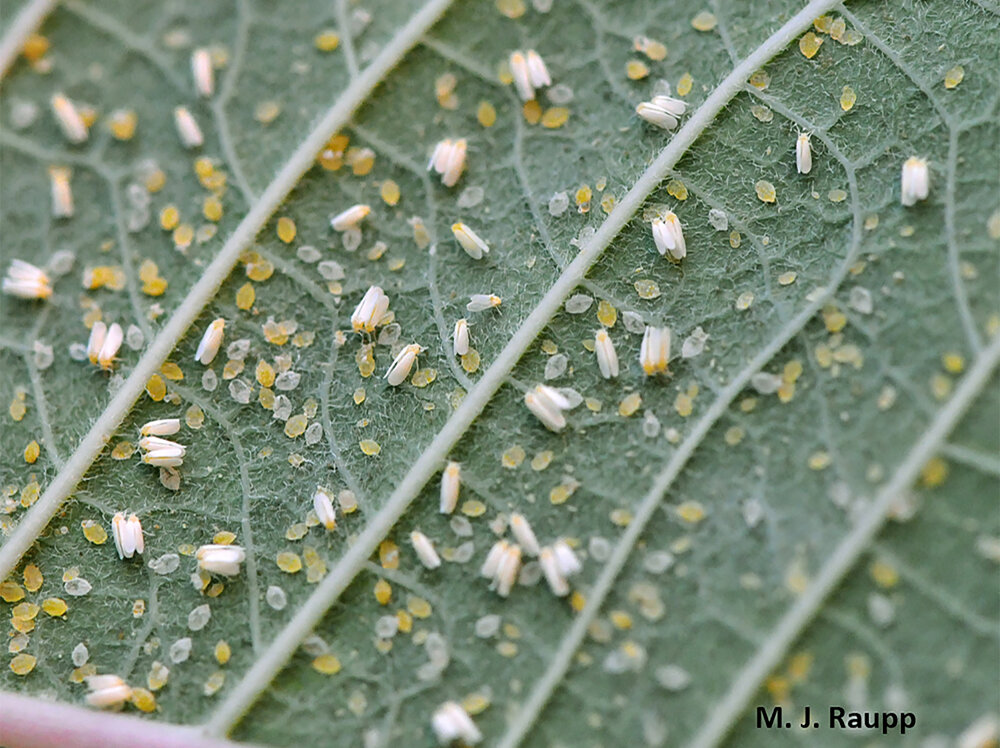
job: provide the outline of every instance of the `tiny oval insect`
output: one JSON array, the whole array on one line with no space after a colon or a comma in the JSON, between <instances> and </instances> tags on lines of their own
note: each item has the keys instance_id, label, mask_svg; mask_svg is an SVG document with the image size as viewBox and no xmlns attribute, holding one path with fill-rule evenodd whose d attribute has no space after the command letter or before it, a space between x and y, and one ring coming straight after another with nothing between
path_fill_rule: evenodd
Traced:
<instances>
[{"instance_id":1,"label":"tiny oval insect","mask_svg":"<svg viewBox=\"0 0 1000 748\"><path fill-rule=\"evenodd\" d=\"M74 200L70 180L73 171L66 167L54 167L49 167L52 207L52 214L54 218L68 218L74 215Z\"/></svg>"},{"instance_id":2,"label":"tiny oval insect","mask_svg":"<svg viewBox=\"0 0 1000 748\"><path fill-rule=\"evenodd\" d=\"M130 700L132 696L132 690L123 679L115 675L108 674L88 676L85 679L89 692L86 697L87 704L100 708L116 707Z\"/></svg>"},{"instance_id":3,"label":"tiny oval insect","mask_svg":"<svg viewBox=\"0 0 1000 748\"><path fill-rule=\"evenodd\" d=\"M901 204L908 207L914 205L919 201L925 200L929 193L929 172L927 160L916 157L910 157L904 162L901 172Z\"/></svg>"},{"instance_id":4,"label":"tiny oval insect","mask_svg":"<svg viewBox=\"0 0 1000 748\"><path fill-rule=\"evenodd\" d=\"M330 495L327 489L318 485L313 497L313 504L314 510L321 524L329 531L333 531L336 527L336 512Z\"/></svg>"},{"instance_id":5,"label":"tiny oval insect","mask_svg":"<svg viewBox=\"0 0 1000 748\"><path fill-rule=\"evenodd\" d=\"M51 107L63 134L71 143L78 144L85 142L89 135L87 127L75 104L62 93L56 92L50 99Z\"/></svg>"},{"instance_id":6,"label":"tiny oval insect","mask_svg":"<svg viewBox=\"0 0 1000 748\"><path fill-rule=\"evenodd\" d=\"M441 560L435 549L432 541L423 533L419 531L414 531L410 533L410 541L420 561L426 568L431 569L438 568L441 564Z\"/></svg>"},{"instance_id":7,"label":"tiny oval insect","mask_svg":"<svg viewBox=\"0 0 1000 748\"><path fill-rule=\"evenodd\" d=\"M159 419L147 422L140 427L140 434L143 436L165 436L174 434L178 432L180 428L180 418L169 418L167 419Z\"/></svg>"},{"instance_id":8,"label":"tiny oval insect","mask_svg":"<svg viewBox=\"0 0 1000 748\"><path fill-rule=\"evenodd\" d=\"M121 327L118 323L113 323L108 329L101 346L98 356L98 363L103 370L109 371L113 368L115 359L124 339L124 333Z\"/></svg>"},{"instance_id":9,"label":"tiny oval insect","mask_svg":"<svg viewBox=\"0 0 1000 748\"><path fill-rule=\"evenodd\" d=\"M352 327L355 332L365 332L370 333L374 331L388 310L389 304L389 298L379 286L370 286L364 296L352 314L351 319Z\"/></svg>"},{"instance_id":10,"label":"tiny oval insect","mask_svg":"<svg viewBox=\"0 0 1000 748\"><path fill-rule=\"evenodd\" d=\"M474 294L470 296L470 301L467 305L467 310L471 312L483 311L501 306L502 301L500 297L494 294Z\"/></svg>"},{"instance_id":11,"label":"tiny oval insect","mask_svg":"<svg viewBox=\"0 0 1000 748\"><path fill-rule=\"evenodd\" d=\"M355 204L330 219L331 226L335 231L342 232L352 228L356 228L364 218L370 214L371 209L369 205L365 204Z\"/></svg>"},{"instance_id":12,"label":"tiny oval insect","mask_svg":"<svg viewBox=\"0 0 1000 748\"><path fill-rule=\"evenodd\" d=\"M450 745L457 740L469 745L479 743L482 739L482 734L466 711L457 703L453 701L448 701L439 706L434 712L431 719L432 728L439 742L443 745Z\"/></svg>"},{"instance_id":13,"label":"tiny oval insect","mask_svg":"<svg viewBox=\"0 0 1000 748\"><path fill-rule=\"evenodd\" d=\"M191 62L192 74L197 92L203 97L211 97L214 92L214 71L209 50L202 48L198 48L192 52Z\"/></svg>"},{"instance_id":14,"label":"tiny oval insect","mask_svg":"<svg viewBox=\"0 0 1000 748\"><path fill-rule=\"evenodd\" d=\"M203 336L198 346L195 357L196 361L206 366L210 365L216 356L221 346L224 337L225 319L221 318L217 318L210 323Z\"/></svg>"},{"instance_id":15,"label":"tiny oval insect","mask_svg":"<svg viewBox=\"0 0 1000 748\"><path fill-rule=\"evenodd\" d=\"M499 561L494 579L495 589L498 595L505 598L509 596L511 590L518 577L521 566L522 550L519 545L513 544L506 549Z\"/></svg>"},{"instance_id":16,"label":"tiny oval insect","mask_svg":"<svg viewBox=\"0 0 1000 748\"><path fill-rule=\"evenodd\" d=\"M451 227L453 234L460 245L469 256L474 259L481 259L484 255L489 253L489 246L475 231L465 224L460 222L456 222Z\"/></svg>"},{"instance_id":17,"label":"tiny oval insect","mask_svg":"<svg viewBox=\"0 0 1000 748\"><path fill-rule=\"evenodd\" d=\"M541 88L551 85L551 78L545 62L542 58L535 50L531 49L526 52L527 65L532 85L536 88Z\"/></svg>"},{"instance_id":18,"label":"tiny oval insect","mask_svg":"<svg viewBox=\"0 0 1000 748\"><path fill-rule=\"evenodd\" d=\"M811 173L812 165L812 157L810 137L809 133L799 133L796 142L796 164L798 173L805 174Z\"/></svg>"},{"instance_id":19,"label":"tiny oval insect","mask_svg":"<svg viewBox=\"0 0 1000 748\"><path fill-rule=\"evenodd\" d=\"M594 349L597 360L600 373L605 379L616 378L619 374L619 360L613 343L608 333L604 328L595 333Z\"/></svg>"},{"instance_id":20,"label":"tiny oval insect","mask_svg":"<svg viewBox=\"0 0 1000 748\"><path fill-rule=\"evenodd\" d=\"M390 386L397 386L403 382L409 374L414 364L419 353L424 350L419 344L411 344L404 347L397 355L385 374L385 378Z\"/></svg>"},{"instance_id":21,"label":"tiny oval insect","mask_svg":"<svg viewBox=\"0 0 1000 748\"><path fill-rule=\"evenodd\" d=\"M560 597L566 596L569 592L569 586L567 581L560 569L554 553L551 547L545 547L540 550L539 557L539 564L548 585L553 594Z\"/></svg>"},{"instance_id":22,"label":"tiny oval insect","mask_svg":"<svg viewBox=\"0 0 1000 748\"><path fill-rule=\"evenodd\" d=\"M98 320L93 323L88 340L87 347L87 355L90 363L97 364L100 352L107 334L107 327L105 323Z\"/></svg>"},{"instance_id":23,"label":"tiny oval insect","mask_svg":"<svg viewBox=\"0 0 1000 748\"><path fill-rule=\"evenodd\" d=\"M575 574L582 570L582 566L575 553L565 540L559 539L551 546L559 569L562 574L567 577Z\"/></svg>"},{"instance_id":24,"label":"tiny oval insect","mask_svg":"<svg viewBox=\"0 0 1000 748\"><path fill-rule=\"evenodd\" d=\"M501 560L510 547L510 543L502 539L495 542L488 553L486 558L480 570L480 576L490 579L495 578L500 565Z\"/></svg>"},{"instance_id":25,"label":"tiny oval insect","mask_svg":"<svg viewBox=\"0 0 1000 748\"><path fill-rule=\"evenodd\" d=\"M186 107L179 106L174 109L174 114L175 126L181 141L184 147L190 149L195 149L201 147L205 141L201 130L197 122L192 114Z\"/></svg>"},{"instance_id":26,"label":"tiny oval insect","mask_svg":"<svg viewBox=\"0 0 1000 748\"><path fill-rule=\"evenodd\" d=\"M442 474L440 490L440 508L439 510L441 514L452 514L456 508L459 495L461 478L461 467L459 463L452 461L447 464Z\"/></svg>"},{"instance_id":27,"label":"tiny oval insect","mask_svg":"<svg viewBox=\"0 0 1000 748\"><path fill-rule=\"evenodd\" d=\"M464 356L469 352L470 344L470 335L468 323L466 319L462 318L455 323L453 334L453 351L456 356Z\"/></svg>"},{"instance_id":28,"label":"tiny oval insect","mask_svg":"<svg viewBox=\"0 0 1000 748\"><path fill-rule=\"evenodd\" d=\"M526 57L519 49L511 53L508 62L514 84L519 96L522 100L527 101L534 99L535 93Z\"/></svg>"},{"instance_id":29,"label":"tiny oval insect","mask_svg":"<svg viewBox=\"0 0 1000 748\"><path fill-rule=\"evenodd\" d=\"M529 556L537 556L541 550L535 534L528 520L521 513L513 513L510 518L510 527L513 534L518 543Z\"/></svg>"}]
</instances>

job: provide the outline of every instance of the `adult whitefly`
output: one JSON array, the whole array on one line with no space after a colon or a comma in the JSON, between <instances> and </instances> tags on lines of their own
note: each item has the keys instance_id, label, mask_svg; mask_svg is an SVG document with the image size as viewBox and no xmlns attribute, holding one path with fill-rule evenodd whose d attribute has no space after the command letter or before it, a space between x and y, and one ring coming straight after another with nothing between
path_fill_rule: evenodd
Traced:
<instances>
[{"instance_id":1,"label":"adult whitefly","mask_svg":"<svg viewBox=\"0 0 1000 748\"><path fill-rule=\"evenodd\" d=\"M473 259L482 259L483 256L489 253L489 246L474 230L467 225L461 222L457 222L451 225L452 232L458 242L465 252Z\"/></svg>"},{"instance_id":2,"label":"adult whitefly","mask_svg":"<svg viewBox=\"0 0 1000 748\"><path fill-rule=\"evenodd\" d=\"M471 294L469 303L465 306L469 312L476 312L483 311L499 307L502 302L501 298L494 294Z\"/></svg>"},{"instance_id":3,"label":"adult whitefly","mask_svg":"<svg viewBox=\"0 0 1000 748\"><path fill-rule=\"evenodd\" d=\"M201 147L205 141L201 129L190 110L183 106L179 106L174 109L174 116L175 126L179 137L184 147L190 149L195 149Z\"/></svg>"},{"instance_id":4,"label":"adult whitefly","mask_svg":"<svg viewBox=\"0 0 1000 748\"><path fill-rule=\"evenodd\" d=\"M601 376L607 379L619 376L619 360L613 343L606 329L596 331L594 343L594 348Z\"/></svg>"},{"instance_id":5,"label":"adult whitefly","mask_svg":"<svg viewBox=\"0 0 1000 748\"><path fill-rule=\"evenodd\" d=\"M463 318L456 321L453 332L453 351L456 356L464 356L469 352L470 346L470 337L469 326L467 320Z\"/></svg>"},{"instance_id":6,"label":"adult whitefly","mask_svg":"<svg viewBox=\"0 0 1000 748\"><path fill-rule=\"evenodd\" d=\"M460 489L461 475L461 467L459 463L452 461L447 464L442 474L440 490L440 506L439 511L443 514L452 514L456 508Z\"/></svg>"},{"instance_id":7,"label":"adult whitefly","mask_svg":"<svg viewBox=\"0 0 1000 748\"><path fill-rule=\"evenodd\" d=\"M927 161L917 157L910 157L904 163L901 170L901 205L906 206L913 206L916 202L924 200L929 196L929 170Z\"/></svg>"},{"instance_id":8,"label":"adult whitefly","mask_svg":"<svg viewBox=\"0 0 1000 748\"><path fill-rule=\"evenodd\" d=\"M199 343L195 356L196 361L206 366L211 364L218 352L223 341L225 326L226 323L224 318L215 318L206 329Z\"/></svg>"},{"instance_id":9,"label":"adult whitefly","mask_svg":"<svg viewBox=\"0 0 1000 748\"><path fill-rule=\"evenodd\" d=\"M812 155L810 137L810 133L800 133L797 137L795 150L797 171L802 174L809 174L812 168Z\"/></svg>"},{"instance_id":10,"label":"adult whitefly","mask_svg":"<svg viewBox=\"0 0 1000 748\"><path fill-rule=\"evenodd\" d=\"M410 344L401 349L387 371L384 377L389 385L394 387L400 385L408 376L420 352L424 350L419 344Z\"/></svg>"}]
</instances>

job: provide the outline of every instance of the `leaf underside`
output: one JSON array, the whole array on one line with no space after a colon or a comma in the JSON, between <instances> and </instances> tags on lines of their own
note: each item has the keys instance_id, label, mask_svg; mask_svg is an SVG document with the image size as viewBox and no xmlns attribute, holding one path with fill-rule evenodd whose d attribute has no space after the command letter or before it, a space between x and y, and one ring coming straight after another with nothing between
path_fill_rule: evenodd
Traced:
<instances>
[{"instance_id":1,"label":"leaf underside","mask_svg":"<svg viewBox=\"0 0 1000 748\"><path fill-rule=\"evenodd\" d=\"M594 300L583 313L559 312L448 458L463 463L462 498L454 519L439 515L436 481L426 485L389 537L400 549L399 569L383 569L377 553L323 619L309 652L298 652L232 734L263 744L433 744L429 716L440 703L480 694L490 705L474 718L490 744L512 738L520 709L567 642L576 611L538 582L500 599L477 574L501 515L523 512L542 541L575 537L585 570L572 581L581 604L669 462L682 449L693 455L663 492L596 617L523 742L533 745L685 744L709 723L746 663L768 646L777 624L913 453L929 447L944 460L913 476L901 502L917 512L881 531L754 698L753 705L827 705L916 712L914 736L955 735L990 709L998 671L997 498L1000 404L995 376L967 396L968 412L945 442L925 442L964 373L986 355L996 334L1000 158L998 17L973 2L860 2L835 13L864 38L851 47L828 37L811 61L794 45L765 67L770 83L738 94L647 200L674 209L683 224L689 256L675 265L657 255L641 211L608 247L577 292ZM29 676L0 671L2 688L80 703L86 687L71 682L71 651L84 641L97 668L144 686L153 660L172 669L150 720L203 723L315 588L305 574L282 572L274 559L284 551L334 566L573 257L582 241L670 139L631 113L656 79L694 78L687 102L694 111L731 69L802 6L791 0L713 3L718 25L709 32L693 30L687 5L668 13L658 2L556 1L551 11L507 19L489 2L457 3L373 93L342 134L377 154L370 174L312 168L276 213L294 219L298 235L287 245L270 222L251 248L277 267L270 279L253 283L240 263L172 356L185 375L159 403L144 395L27 557L46 579L26 600L64 597L70 609L61 620L39 613L25 650L39 659ZM70 358L69 345L87 340L83 317L96 305L104 320L139 325L148 343L319 116L419 7L417 0L371 0L362 6L305 0L275 12L267 3L149 5L117 1L60 6L43 25L54 69L43 76L22 61L9 73L0 107L2 256L43 264L60 249L77 255L49 305L1 298L0 404L24 397L26 416L2 415L0 478L8 504L4 535L18 525L22 488L51 481L142 352L125 347L112 378ZM253 560L214 598L190 583L192 557L164 576L85 539L80 522L138 512L146 532L145 562L233 531ZM424 345L418 366L437 372L430 386L388 388L382 377L395 349L375 346L376 375L360 375L349 313L372 283L387 290L403 343ZM189 104L207 135L203 150L229 178L217 234L179 253L157 217L169 202L197 229L206 194L173 130L172 109ZM556 82L572 88L569 122L554 130L526 122L513 89L498 81L497 66L517 48L540 50ZM178 492L163 487L154 468L109 454L149 419L192 416L199 408L205 420L176 437L188 447ZM57 89L105 114L124 106L138 112L138 135L122 144L99 123L81 148L65 143L46 107ZM259 400L256 366L284 354L302 379L284 395L322 434L292 438ZM524 388L544 380L558 354L569 366L549 383L585 396L560 435L545 431L521 403ZM193 356L203 329L216 316L227 319L226 342L250 340L243 372L225 380L226 344L212 365L219 385L208 391ZM626 327L625 312L675 332L670 376L646 379L637 363L640 335ZM292 541L285 532L305 519L319 484L356 493L360 510ZM229 50L215 106L196 101L188 69L191 47L214 45ZM450 190L423 171L429 151L444 136L469 139L468 169ZM589 350L602 298L618 309L611 335L623 363L620 378L604 381ZM165 172L165 187L150 196L148 227L130 233L129 185L149 158ZM913 154L931 164L931 197L909 210L899 205L899 168ZM473 558L426 571L408 544L410 530L421 529L445 552L473 542ZM47 167L70 164L77 212L70 220L51 219ZM771 346L763 371L796 380L779 395L725 389ZM328 218L359 201L372 206L358 251L347 252ZM638 33L662 41L670 52L639 82L624 75ZM731 745L794 744L802 735L754 730L752 710L727 724ZM451 355L451 325L467 315L482 364L470 374ZM80 289L84 267L122 265L128 281L121 291ZM490 243L488 258L475 262L452 240L450 225L461 219ZM446 639L451 661L440 677L420 678L432 631ZM296 252L306 244L344 268L338 290ZM151 258L170 285L159 298L142 293L137 267ZM793 143L797 132L812 131L814 170L796 174ZM269 317L315 336L274 345L261 332ZM407 610L413 627L379 644L375 622ZM457 77L458 109L439 107L434 82L445 72ZM682 360L680 342L699 326L710 336L704 353ZM61 576L72 567L94 587L84 598L67 596ZM496 293L504 302L495 312L465 312L472 293ZM343 665L334 676L313 669L317 647L326 647ZM337 51L317 52L312 38L325 27L341 32ZM172 664L168 648L186 635L194 640L190 660ZM188 613L206 602L213 616L204 630L189 631ZM684 688L665 688L663 668L673 665L690 674ZM820 313L801 318L818 287L834 293ZM409 218L421 217L434 250L417 247ZM15 112L31 102L41 110L32 125L18 130ZM263 598L271 585L283 588L289 605L276 611ZM237 308L236 293L250 281L257 297L250 311ZM482 100L496 108L496 124L485 129L475 116ZM379 190L390 178L401 188L398 206L386 205ZM33 342L53 346L54 364L39 369ZM585 184L594 192L588 213L579 212L573 196ZM203 685L218 670L227 675L219 694L204 696ZM254 118L263 101L281 105L272 123ZM633 392L642 399L632 416L619 415L619 403ZM234 380L253 388L247 405L230 395ZM566 191L569 210L552 216L548 200ZM774 184L775 204L757 199L758 180ZM854 744L855 734L830 731L823 744ZM372 594L379 577L393 588L386 606ZM475 633L491 614L502 618L495 635ZM233 649L225 666L212 656L220 639ZM958 64L965 80L947 90L944 75ZM32 439L43 446L34 465L22 456ZM709 224L710 209L727 214L725 231ZM858 94L853 109L840 106L845 85ZM660 295L641 299L636 287L652 281ZM362 452L362 439L379 443L377 457ZM8 3L0 31L22 4Z\"/></svg>"}]
</instances>

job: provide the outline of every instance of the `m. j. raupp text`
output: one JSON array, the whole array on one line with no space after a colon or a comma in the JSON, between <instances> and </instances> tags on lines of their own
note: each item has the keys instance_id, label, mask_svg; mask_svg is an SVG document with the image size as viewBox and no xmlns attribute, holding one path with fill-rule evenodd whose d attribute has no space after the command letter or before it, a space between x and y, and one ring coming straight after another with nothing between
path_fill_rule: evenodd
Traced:
<instances>
[{"instance_id":1,"label":"m. j. raupp text","mask_svg":"<svg viewBox=\"0 0 1000 748\"><path fill-rule=\"evenodd\" d=\"M777 706L770 708L758 706L756 710L756 728L761 729L785 729L795 727L806 729L812 729L824 727L831 729L859 729L880 730L883 735L893 731L903 735L916 725L916 714L909 712L852 711L840 706L829 706L826 725L821 723L821 713L813 714L811 707L805 705L801 722L785 722L781 706Z\"/></svg>"}]
</instances>

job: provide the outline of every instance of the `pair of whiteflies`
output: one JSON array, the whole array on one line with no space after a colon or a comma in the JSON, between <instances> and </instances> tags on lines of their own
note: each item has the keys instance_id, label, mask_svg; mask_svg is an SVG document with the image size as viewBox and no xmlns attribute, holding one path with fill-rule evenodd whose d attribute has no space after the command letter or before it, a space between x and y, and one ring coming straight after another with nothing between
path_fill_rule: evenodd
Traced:
<instances>
[{"instance_id":1,"label":"pair of whiteflies","mask_svg":"<svg viewBox=\"0 0 1000 748\"><path fill-rule=\"evenodd\" d=\"M640 365L647 376L667 372L670 357L671 333L670 328L650 326L646 325L640 349L639 358ZM618 375L619 369L617 354L606 330L602 329L595 334L595 353L597 357L600 371L605 378L612 378Z\"/></svg>"},{"instance_id":2,"label":"pair of whiteflies","mask_svg":"<svg viewBox=\"0 0 1000 748\"><path fill-rule=\"evenodd\" d=\"M448 187L453 187L458 181L465 169L468 147L466 139L462 138L456 139L446 138L437 143L430 158L427 169L440 175L442 183Z\"/></svg>"},{"instance_id":3,"label":"pair of whiteflies","mask_svg":"<svg viewBox=\"0 0 1000 748\"><path fill-rule=\"evenodd\" d=\"M2 291L8 295L27 300L42 300L47 299L52 295L53 291L50 277L44 270L28 262L13 258L2 281Z\"/></svg>"},{"instance_id":4,"label":"pair of whiteflies","mask_svg":"<svg viewBox=\"0 0 1000 748\"><path fill-rule=\"evenodd\" d=\"M902 164L900 179L900 201L903 206L908 207L926 199L929 195L930 177L928 164L926 160L918 157L910 157ZM796 145L796 163L797 171L802 174L810 173L813 165L810 133L801 133L797 136Z\"/></svg>"},{"instance_id":5,"label":"pair of whiteflies","mask_svg":"<svg viewBox=\"0 0 1000 748\"><path fill-rule=\"evenodd\" d=\"M357 306L351 316L352 329L358 333L364 332L369 334L374 332L388 312L390 302L389 298L380 286L370 286Z\"/></svg>"},{"instance_id":6,"label":"pair of whiteflies","mask_svg":"<svg viewBox=\"0 0 1000 748\"><path fill-rule=\"evenodd\" d=\"M662 94L653 96L650 100L641 102L637 106L635 111L640 118L662 129L673 130L678 126L680 118L686 113L687 105L684 101L668 95Z\"/></svg>"},{"instance_id":7,"label":"pair of whiteflies","mask_svg":"<svg viewBox=\"0 0 1000 748\"><path fill-rule=\"evenodd\" d=\"M511 529L520 546L511 546L504 541L500 541L495 545L482 570L483 575L496 581L498 593L506 598L520 568L521 550L532 556L540 555L541 549L530 525L522 515L514 514L511 518ZM410 533L410 541L421 563L428 569L437 569L441 564L441 560L431 539L420 531L416 530ZM457 482L447 500L442 499L442 513L449 513L453 511L458 489ZM449 475L450 467L453 480L458 481L457 463L450 463L444 474ZM443 498L446 490L442 488Z\"/></svg>"},{"instance_id":8,"label":"pair of whiteflies","mask_svg":"<svg viewBox=\"0 0 1000 748\"><path fill-rule=\"evenodd\" d=\"M109 326L99 320L93 323L86 348L87 357L90 363L100 366L104 371L110 371L113 367L124 338L124 333L121 326L117 323L113 323Z\"/></svg>"},{"instance_id":9,"label":"pair of whiteflies","mask_svg":"<svg viewBox=\"0 0 1000 748\"><path fill-rule=\"evenodd\" d=\"M180 420L175 418L153 420L143 425L140 430L141 437L139 441L139 446L143 453L141 458L143 463L159 467L168 468L181 466L186 452L186 446L162 437L176 434L180 428Z\"/></svg>"},{"instance_id":10,"label":"pair of whiteflies","mask_svg":"<svg viewBox=\"0 0 1000 748\"><path fill-rule=\"evenodd\" d=\"M112 519L112 534L118 554L120 559L131 559L136 554L144 554L144 536L141 522L135 513L130 513L127 517L125 512L117 512Z\"/></svg>"},{"instance_id":11,"label":"pair of whiteflies","mask_svg":"<svg viewBox=\"0 0 1000 748\"><path fill-rule=\"evenodd\" d=\"M510 54L508 62L512 79L519 96L522 100L527 101L535 99L537 90L552 85L551 77L543 59L535 50L531 49L526 52L516 50Z\"/></svg>"},{"instance_id":12,"label":"pair of whiteflies","mask_svg":"<svg viewBox=\"0 0 1000 748\"><path fill-rule=\"evenodd\" d=\"M110 708L119 707L132 699L133 689L119 676L110 674L94 675L84 677L88 690L86 701L90 706L100 708Z\"/></svg>"}]
</instances>

